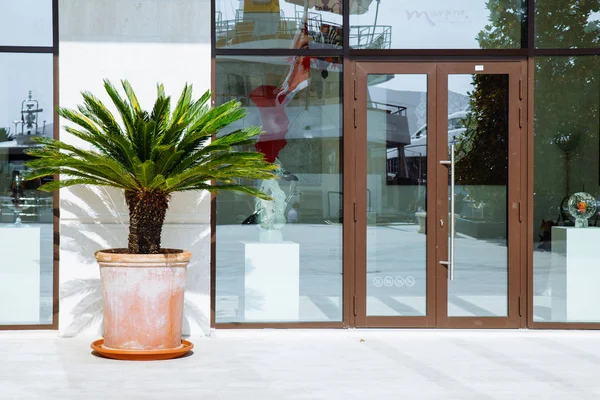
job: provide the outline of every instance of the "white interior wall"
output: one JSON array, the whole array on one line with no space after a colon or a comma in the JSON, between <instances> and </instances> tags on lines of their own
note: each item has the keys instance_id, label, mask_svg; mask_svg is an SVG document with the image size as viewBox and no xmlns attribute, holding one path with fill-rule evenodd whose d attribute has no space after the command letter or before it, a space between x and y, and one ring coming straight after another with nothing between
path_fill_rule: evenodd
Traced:
<instances>
[{"instance_id":1,"label":"white interior wall","mask_svg":"<svg viewBox=\"0 0 600 400\"><path fill-rule=\"evenodd\" d=\"M210 0L60 0L59 5L60 35L59 78L60 106L73 107L81 101L80 90L89 90L108 102L102 87L102 78L108 78L117 84L120 79L128 79L132 84L143 106L151 108L158 82L164 83L167 92L177 99L185 82L193 83L196 98L210 88L211 65L210 46ZM122 195L116 190L81 187L61 190L60 261L60 307L59 328L61 336L75 336L81 334L101 334L101 296L98 268L93 256L95 251L106 247L126 247L127 225L127 213ZM206 193L176 194L171 201L163 234L163 247L186 248L194 253L188 272L184 334L205 334L209 332L210 310L210 270L209 266L210 234L210 196ZM62 129L60 139L72 143L77 141Z\"/></svg>"}]
</instances>

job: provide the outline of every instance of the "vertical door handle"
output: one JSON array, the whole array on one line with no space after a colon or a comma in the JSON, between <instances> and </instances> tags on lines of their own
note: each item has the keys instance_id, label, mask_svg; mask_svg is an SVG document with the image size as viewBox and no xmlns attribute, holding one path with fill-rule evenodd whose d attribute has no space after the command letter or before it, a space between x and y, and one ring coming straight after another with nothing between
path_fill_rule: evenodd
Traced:
<instances>
[{"instance_id":1,"label":"vertical door handle","mask_svg":"<svg viewBox=\"0 0 600 400\"><path fill-rule=\"evenodd\" d=\"M444 165L448 165L450 168L450 216L449 226L450 230L450 244L448 250L448 261L440 261L440 264L447 266L449 271L449 279L454 281L454 268L455 226L455 145L452 143L451 149L450 160L441 160L440 163Z\"/></svg>"}]
</instances>

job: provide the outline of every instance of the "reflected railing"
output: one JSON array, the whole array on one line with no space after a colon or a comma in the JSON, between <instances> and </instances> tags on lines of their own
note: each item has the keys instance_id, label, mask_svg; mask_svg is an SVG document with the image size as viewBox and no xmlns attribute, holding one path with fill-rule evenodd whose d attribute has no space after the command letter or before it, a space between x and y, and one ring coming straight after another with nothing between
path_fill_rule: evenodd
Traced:
<instances>
[{"instance_id":1,"label":"reflected railing","mask_svg":"<svg viewBox=\"0 0 600 400\"><path fill-rule=\"evenodd\" d=\"M392 27L385 25L359 25L359 26L350 26L350 47L353 49L391 49Z\"/></svg>"},{"instance_id":2,"label":"reflected railing","mask_svg":"<svg viewBox=\"0 0 600 400\"><path fill-rule=\"evenodd\" d=\"M267 40L292 40L298 30L304 23L304 12L296 12L295 17L286 17L283 11L271 18L258 17L247 13L244 15L244 10L237 10L234 19L222 20L221 12L216 15L215 28L216 46L220 48L227 47L237 47L238 45ZM326 45L330 47L342 47L342 27L339 23L323 20L322 15L318 13L308 13L306 22L309 36L309 47L314 47ZM358 25L350 27L350 46L355 49L391 49L391 26L377 25Z\"/></svg>"}]
</instances>

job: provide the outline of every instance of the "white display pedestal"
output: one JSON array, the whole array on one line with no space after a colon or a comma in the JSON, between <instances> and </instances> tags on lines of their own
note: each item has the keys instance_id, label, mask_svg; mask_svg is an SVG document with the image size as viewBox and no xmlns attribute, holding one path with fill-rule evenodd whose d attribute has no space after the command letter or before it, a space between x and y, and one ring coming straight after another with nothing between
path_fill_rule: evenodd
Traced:
<instances>
[{"instance_id":1,"label":"white display pedestal","mask_svg":"<svg viewBox=\"0 0 600 400\"><path fill-rule=\"evenodd\" d=\"M245 321L258 321L262 322L279 321L298 321L299 317L299 243L283 241L274 243L244 242L245 248L245 300L244 305Z\"/></svg>"},{"instance_id":2,"label":"white display pedestal","mask_svg":"<svg viewBox=\"0 0 600 400\"><path fill-rule=\"evenodd\" d=\"M551 281L552 321L579 322L600 322L600 228L595 227L581 228L554 226L552 230L552 252Z\"/></svg>"},{"instance_id":3,"label":"white display pedestal","mask_svg":"<svg viewBox=\"0 0 600 400\"><path fill-rule=\"evenodd\" d=\"M0 232L0 256L2 260L0 264L0 324L38 323L40 315L40 227L13 227L7 228L1 227Z\"/></svg>"}]
</instances>

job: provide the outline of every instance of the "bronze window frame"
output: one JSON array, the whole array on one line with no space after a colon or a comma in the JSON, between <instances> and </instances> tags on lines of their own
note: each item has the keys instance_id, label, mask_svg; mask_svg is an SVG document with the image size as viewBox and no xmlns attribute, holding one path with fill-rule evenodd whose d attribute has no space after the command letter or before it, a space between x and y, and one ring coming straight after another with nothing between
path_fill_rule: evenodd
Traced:
<instances>
[{"instance_id":1,"label":"bronze window frame","mask_svg":"<svg viewBox=\"0 0 600 400\"><path fill-rule=\"evenodd\" d=\"M54 139L59 139L60 132L59 121L59 117L56 109L59 104L59 23L58 4L59 0L52 0L52 46L0 46L0 53L48 54L52 54L53 58L53 107L54 111L53 116L53 135ZM60 237L59 233L60 225L60 196L58 191L53 192L53 265L52 294L53 298L52 303L52 324L0 325L0 331L15 330L58 330L59 314L59 263ZM56 175L53 179L58 180L60 176Z\"/></svg>"},{"instance_id":2,"label":"bronze window frame","mask_svg":"<svg viewBox=\"0 0 600 400\"><path fill-rule=\"evenodd\" d=\"M534 68L535 56L600 56L600 48L535 48L535 0L526 0L526 22L522 27L522 49L428 49L358 50L349 48L349 29L344 30L344 48L324 51L283 49L237 49L215 48L215 20L216 0L211 0L211 42L212 72L211 87L215 89L215 56L237 55L260 56L280 55L284 56L311 55L343 57L344 69L344 127L343 138L348 139L351 135L349 127L353 124L351 100L354 88L356 63L361 61L384 62L454 62L489 61L504 62L517 61L521 63L521 74L524 78L522 90L524 94L522 134L520 138L520 166L519 173L521 196L521 214L524 215L520 233L522 238L518 256L521 267L519 272L520 310L519 328L546 329L600 329L600 323L533 322L533 239L534 235L533 208L533 173L534 161L533 157L534 79ZM245 323L215 324L215 312L216 264L215 255L216 233L216 203L213 195L211 202L211 258L210 262L211 296L211 328L286 328L353 327L357 326L354 314L355 290L356 279L354 266L357 255L348 249L354 241L357 230L356 224L344 223L343 244L343 283L344 292L343 299L343 323L287 323L249 324ZM352 190L356 176L355 165L344 161L344 190ZM344 140L344 160L355 159L357 150L353 140ZM349 221L353 216L351 210L353 204L349 195L344 198L344 220ZM350 17L348 11L343 13L343 26L350 26ZM344 0L344 10L349 10L349 0Z\"/></svg>"}]
</instances>

